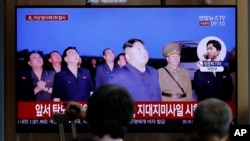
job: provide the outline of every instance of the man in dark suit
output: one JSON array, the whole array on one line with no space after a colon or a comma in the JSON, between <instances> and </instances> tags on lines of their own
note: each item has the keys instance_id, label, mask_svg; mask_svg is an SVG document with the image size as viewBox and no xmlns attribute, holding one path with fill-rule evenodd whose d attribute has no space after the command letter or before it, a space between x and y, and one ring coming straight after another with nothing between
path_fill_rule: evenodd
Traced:
<instances>
[{"instance_id":1,"label":"man in dark suit","mask_svg":"<svg viewBox=\"0 0 250 141\"><path fill-rule=\"evenodd\" d=\"M108 82L109 83L113 84L117 84L126 88L130 93L135 101L162 101L161 97L161 93L160 89L158 72L157 70L150 66L146 65L149 59L147 50L145 48L143 41L139 39L131 39L124 43L123 48L125 52L126 59L128 63L124 66L115 72L109 75Z\"/></svg>"},{"instance_id":2,"label":"man in dark suit","mask_svg":"<svg viewBox=\"0 0 250 141\"><path fill-rule=\"evenodd\" d=\"M213 72L202 72L199 70L196 71L194 75L194 86L195 92L199 101L209 98L214 97L214 98L218 98L225 101L231 100L232 95L234 87L233 86L232 79L227 68L225 66L223 72L216 72L216 74L215 76Z\"/></svg>"},{"instance_id":3,"label":"man in dark suit","mask_svg":"<svg viewBox=\"0 0 250 141\"><path fill-rule=\"evenodd\" d=\"M210 61L214 64L217 62L222 64L222 65L218 67L224 69L221 71L216 71L218 70L210 71L206 71L200 68L204 67L202 66L195 72L194 77L194 89L199 101L204 99L213 97L218 98L225 101L231 100L232 95L234 89L232 79L229 72L228 68L225 66L223 66L223 62L220 60L219 55L221 51L221 45L219 41L215 40L209 40L207 43L206 50L207 48L207 53L204 55L208 56L206 61ZM215 66L216 68L217 69L217 66Z\"/></svg>"},{"instance_id":4,"label":"man in dark suit","mask_svg":"<svg viewBox=\"0 0 250 141\"><path fill-rule=\"evenodd\" d=\"M104 63L98 65L96 69L95 82L96 80L95 86L96 84L96 88L106 83L109 75L110 74L119 68L118 64L116 64L114 60L115 60L115 56L113 52L110 48L105 48L107 49L103 50L103 57L105 61Z\"/></svg>"},{"instance_id":5,"label":"man in dark suit","mask_svg":"<svg viewBox=\"0 0 250 141\"><path fill-rule=\"evenodd\" d=\"M67 65L67 67L60 72L55 75L53 90L53 92L52 96L54 101L64 100L81 101L85 101L89 99L91 93L94 89L94 87L89 70L83 68L79 68L78 65L80 60L80 56L76 48L74 47L69 47L64 50L63 57Z\"/></svg>"}]
</instances>

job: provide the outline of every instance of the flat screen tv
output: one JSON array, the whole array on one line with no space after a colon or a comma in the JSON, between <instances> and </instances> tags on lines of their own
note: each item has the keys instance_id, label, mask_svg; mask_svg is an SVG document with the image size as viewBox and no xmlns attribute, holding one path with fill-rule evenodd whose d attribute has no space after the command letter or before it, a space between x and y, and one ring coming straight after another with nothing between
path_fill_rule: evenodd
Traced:
<instances>
[{"instance_id":1,"label":"flat screen tv","mask_svg":"<svg viewBox=\"0 0 250 141\"><path fill-rule=\"evenodd\" d=\"M181 47L181 65L189 71L193 92L193 101L161 101L155 102L145 101L135 102L136 109L134 118L128 132L188 132L192 130L192 121L193 113L198 102L196 91L194 89L195 72L199 69L204 72L223 71L226 67L232 75L230 76L234 85L231 93L231 98L227 100L233 111L235 123L237 120L236 102L237 92L236 78L237 74L236 65L234 62L237 57L233 56L232 52L236 50L237 37L236 34L236 6L156 6L152 7L136 6L127 6L123 7L119 6L90 6L88 7L78 6L56 7L26 6L16 6L16 77L17 81L16 100L16 132L58 132L58 126L54 119L54 113L58 113L63 115L64 109L62 102L46 101L41 101L33 99L34 95L28 95L34 91L34 78L30 77L31 73L28 54L33 51L40 51L43 55L43 65L44 69L48 68L48 61L47 57L50 52L56 50L62 55L65 48L69 46L73 46L77 48L82 59L81 67L91 70L89 67L92 59L96 59L97 64L104 62L102 51L106 48L111 48L116 56L123 51L122 46L128 39L135 38L141 39L144 43L149 55L148 65L156 69L166 66L166 60L162 55L162 49L164 45L173 42L178 43ZM219 56L219 61L206 60L205 52L209 50L205 46L209 40L215 40L220 42L221 46L221 52ZM89 131L86 121L82 120L75 120L76 126L78 131ZM70 125L68 121L64 123L66 133L70 131ZM81 101L83 106L87 106L85 101ZM29 90L30 85L33 89Z\"/></svg>"}]
</instances>

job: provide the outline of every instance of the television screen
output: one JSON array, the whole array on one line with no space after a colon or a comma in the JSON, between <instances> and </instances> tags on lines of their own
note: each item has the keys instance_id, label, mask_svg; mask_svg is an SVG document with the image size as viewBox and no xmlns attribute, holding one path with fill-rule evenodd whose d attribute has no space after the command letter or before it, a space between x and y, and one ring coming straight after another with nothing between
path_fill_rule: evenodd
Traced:
<instances>
[{"instance_id":1,"label":"television screen","mask_svg":"<svg viewBox=\"0 0 250 141\"><path fill-rule=\"evenodd\" d=\"M236 80L236 59L235 55L236 47L236 6L182 6L146 7L140 6L110 7L106 6L78 7L74 6L62 7L33 7L16 6L16 88L16 103L17 109L16 124L17 132L58 132L58 121L54 118L55 114L63 115L65 108L61 103L73 100L81 102L83 107L87 108L87 100L98 84L96 67L91 64L97 66L105 63L106 59L102 53L108 47L116 64L114 57L123 52L123 44L130 39L138 39L143 41L148 57L147 66L156 73L158 77L144 85L137 84L138 78L125 75L126 79L134 79L134 82L128 84L128 89L132 87L141 98L136 97L134 118L130 125L129 132L187 132L192 130L192 123L193 113L199 101L211 97L216 97L228 102L232 109L235 122L237 113L236 108L237 87ZM63 70L69 70L64 57L64 50L68 47L75 47L80 57L78 64L79 69L87 71L88 76L83 76L84 82L74 82L70 77L74 73L63 75L68 78L65 85L58 85L64 80L58 78ZM175 76L165 83L165 78L162 74L169 75L162 69L172 67L169 57L173 54L179 54L180 63L177 69L170 73ZM86 121L77 119L76 120L63 122L66 132L70 130L70 122L75 122L78 131L89 131ZM54 96L58 94L67 93L75 94L80 89L89 95L84 98L77 100L77 96ZM144 97L144 93L153 92L154 89L159 90L155 94L158 99L152 99ZM179 69L187 70L185 74L179 75L172 74ZM173 49L178 46L177 50L172 51L163 49L166 45ZM134 64L130 63L132 59L124 67L134 68ZM52 62L61 64L60 68L53 67ZM116 74L108 72L107 75ZM55 52L52 58L51 52ZM176 92L169 90L174 88ZM106 75L103 70L102 75ZM125 48L125 54L128 56ZM70 83L74 84L69 87Z\"/></svg>"}]
</instances>

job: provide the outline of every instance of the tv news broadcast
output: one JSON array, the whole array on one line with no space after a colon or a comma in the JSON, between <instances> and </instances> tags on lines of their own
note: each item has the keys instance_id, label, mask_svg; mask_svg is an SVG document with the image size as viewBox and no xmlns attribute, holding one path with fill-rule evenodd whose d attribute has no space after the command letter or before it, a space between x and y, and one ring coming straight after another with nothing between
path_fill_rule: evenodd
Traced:
<instances>
[{"instance_id":1,"label":"tv news broadcast","mask_svg":"<svg viewBox=\"0 0 250 141\"><path fill-rule=\"evenodd\" d=\"M187 132L192 131L192 120L194 111L199 101L211 97L216 97L225 101L229 104L233 112L233 117L236 123L237 113L236 109L237 85L236 81L237 71L235 52L237 40L236 35L236 6L176 6L172 7L142 6L128 6L124 7L112 6L91 7L75 6L60 7L52 6L16 6L16 13L16 98L16 128L17 132L58 132L58 126L53 118L55 113L64 114L65 107L62 103L72 100L80 102L84 108L87 108L87 101L97 86L106 83L102 79L114 78L110 82L121 84L130 91L135 101L135 109L134 118L131 122L129 132ZM131 55L131 47L124 47L125 43L130 43L131 39L139 40L143 48L146 67L145 72L141 72L134 67L134 63L139 55ZM108 57L104 55L107 48L110 52L111 58L117 64L115 57L121 53L125 53L127 61L125 66L118 68L116 72L104 69L98 72L97 66L105 64ZM79 131L90 131L85 120L75 119L74 121ZM74 75L67 66L69 62L73 62L78 59L78 74ZM71 55L80 56L70 60L65 52L69 46L77 52L70 52ZM70 122L65 122L65 131L70 131ZM178 68L170 67L177 62ZM122 74L119 69L130 72ZM179 62L170 56L179 58ZM60 67L52 67L58 63Z\"/></svg>"}]
</instances>

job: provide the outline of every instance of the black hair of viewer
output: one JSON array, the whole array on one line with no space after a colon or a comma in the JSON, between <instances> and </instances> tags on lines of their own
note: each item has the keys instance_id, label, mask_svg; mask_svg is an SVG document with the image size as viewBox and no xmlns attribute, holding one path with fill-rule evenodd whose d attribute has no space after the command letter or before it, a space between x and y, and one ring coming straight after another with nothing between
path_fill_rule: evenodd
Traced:
<instances>
[{"instance_id":1,"label":"black hair of viewer","mask_svg":"<svg viewBox=\"0 0 250 141\"><path fill-rule=\"evenodd\" d=\"M212 134L216 135L221 138L227 134L229 130L229 128L233 120L232 113L231 109L228 104L221 100L214 98L209 98L200 102L197 107L195 111L194 118L194 122L193 120L194 126L200 135L201 136Z\"/></svg>"},{"instance_id":2,"label":"black hair of viewer","mask_svg":"<svg viewBox=\"0 0 250 141\"><path fill-rule=\"evenodd\" d=\"M89 126L93 134L98 136L101 138L105 135L110 135L113 139L119 138L123 138L128 129L128 127L133 117L134 111L134 102L129 92L123 87L113 84L104 84L106 85L102 85L96 89L88 101L88 106L86 115L86 119Z\"/></svg>"}]
</instances>

